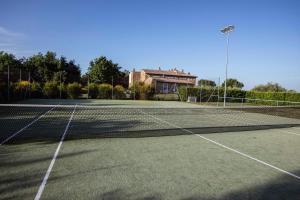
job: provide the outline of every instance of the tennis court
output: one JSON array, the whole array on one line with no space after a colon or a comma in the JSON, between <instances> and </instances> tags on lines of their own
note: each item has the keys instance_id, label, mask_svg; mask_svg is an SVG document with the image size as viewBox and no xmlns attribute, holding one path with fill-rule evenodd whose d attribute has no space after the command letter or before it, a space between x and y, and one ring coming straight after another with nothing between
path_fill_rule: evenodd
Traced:
<instances>
[{"instance_id":1,"label":"tennis court","mask_svg":"<svg viewBox=\"0 0 300 200\"><path fill-rule=\"evenodd\" d=\"M110 100L30 100L15 104L0 105L0 163L0 199L197 199L300 199L300 107L247 106L243 107L221 108L177 102Z\"/></svg>"}]
</instances>

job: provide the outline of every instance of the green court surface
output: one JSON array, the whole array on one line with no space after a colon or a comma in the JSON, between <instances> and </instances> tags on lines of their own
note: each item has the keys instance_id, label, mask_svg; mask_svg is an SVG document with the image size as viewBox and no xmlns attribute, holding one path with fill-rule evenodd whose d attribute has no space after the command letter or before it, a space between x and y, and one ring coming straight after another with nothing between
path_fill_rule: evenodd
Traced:
<instances>
[{"instance_id":1,"label":"green court surface","mask_svg":"<svg viewBox=\"0 0 300 200\"><path fill-rule=\"evenodd\" d=\"M202 106L178 102L166 102L111 100L28 100L15 105L0 105L0 199L144 199L180 199L184 200L203 199L300 199L300 127L299 108L282 108L263 107L259 108L227 109Z\"/></svg>"}]
</instances>

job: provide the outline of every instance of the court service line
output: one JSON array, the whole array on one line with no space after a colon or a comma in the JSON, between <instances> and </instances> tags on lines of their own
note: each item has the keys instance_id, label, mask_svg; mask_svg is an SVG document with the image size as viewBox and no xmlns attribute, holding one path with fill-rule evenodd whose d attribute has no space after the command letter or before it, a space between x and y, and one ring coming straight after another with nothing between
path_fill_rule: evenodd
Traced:
<instances>
[{"instance_id":1,"label":"court service line","mask_svg":"<svg viewBox=\"0 0 300 200\"><path fill-rule=\"evenodd\" d=\"M65 137L69 128L71 122L73 118L77 105L78 104L76 104L72 113L67 124L63 134L58 145L53 157L45 175L37 193L34 199L34 200L38 200L40 199L43 192L46 184L51 172L56 160Z\"/></svg>"},{"instance_id":2,"label":"court service line","mask_svg":"<svg viewBox=\"0 0 300 200\"><path fill-rule=\"evenodd\" d=\"M45 112L45 113L41 115L37 118L32 121L27 125L22 128L21 129L10 136L8 137L0 143L0 145L2 145L14 137L19 134L26 129L36 122L48 113L52 111L56 106L53 107L49 110Z\"/></svg>"},{"instance_id":3,"label":"court service line","mask_svg":"<svg viewBox=\"0 0 300 200\"><path fill-rule=\"evenodd\" d=\"M298 133L297 133L283 129L275 129L275 131L280 132L282 132L295 135L298 136L300 136L300 134Z\"/></svg>"},{"instance_id":4,"label":"court service line","mask_svg":"<svg viewBox=\"0 0 300 200\"><path fill-rule=\"evenodd\" d=\"M250 159L262 164L269 167L286 174L300 180L300 176L297 175L287 171L275 166L263 161L249 155L232 148L231 148L220 143L203 136L195 133L189 130L176 125L164 120L154 116L141 111L142 113L151 117L159 121L170 125L174 127L182 130L189 133L199 137L214 144L236 153Z\"/></svg>"}]
</instances>

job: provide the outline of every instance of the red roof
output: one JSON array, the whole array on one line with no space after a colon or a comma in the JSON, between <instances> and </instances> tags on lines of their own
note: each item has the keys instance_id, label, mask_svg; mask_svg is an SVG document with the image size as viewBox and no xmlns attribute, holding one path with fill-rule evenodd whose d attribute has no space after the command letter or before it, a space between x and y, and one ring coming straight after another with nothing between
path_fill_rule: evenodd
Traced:
<instances>
[{"instance_id":1,"label":"red roof","mask_svg":"<svg viewBox=\"0 0 300 200\"><path fill-rule=\"evenodd\" d=\"M187 73L186 73L176 70L154 70L144 69L143 71L147 74L165 75L178 76L183 77L187 77L196 78L198 77Z\"/></svg>"},{"instance_id":2,"label":"red roof","mask_svg":"<svg viewBox=\"0 0 300 200\"><path fill-rule=\"evenodd\" d=\"M174 79L166 78L153 78L153 80L156 80L162 82L174 83L183 84L192 84L194 85L195 83L193 81L187 80Z\"/></svg>"}]
</instances>

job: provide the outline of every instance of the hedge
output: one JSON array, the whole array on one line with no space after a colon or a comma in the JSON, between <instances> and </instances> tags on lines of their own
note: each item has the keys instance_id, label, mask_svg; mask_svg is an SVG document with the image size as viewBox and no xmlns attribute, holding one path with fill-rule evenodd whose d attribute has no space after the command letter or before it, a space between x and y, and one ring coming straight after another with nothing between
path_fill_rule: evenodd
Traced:
<instances>
[{"instance_id":1,"label":"hedge","mask_svg":"<svg viewBox=\"0 0 300 200\"><path fill-rule=\"evenodd\" d=\"M114 92L114 98L119 99L124 99L126 98L125 91L124 87L121 85L116 85L114 88L113 94Z\"/></svg>"},{"instance_id":2,"label":"hedge","mask_svg":"<svg viewBox=\"0 0 300 200\"><path fill-rule=\"evenodd\" d=\"M59 91L58 84L55 82L46 82L43 88L43 92L46 97L51 98L57 98L59 95Z\"/></svg>"},{"instance_id":3,"label":"hedge","mask_svg":"<svg viewBox=\"0 0 300 200\"><path fill-rule=\"evenodd\" d=\"M248 91L242 90L235 88L228 88L227 91L227 97L234 97L232 98L228 98L227 101L230 102L241 102L241 99L244 98L252 99L271 100L278 101L283 101L300 102L300 93L282 92L266 92ZM200 96L202 102L210 101L214 102L217 101L218 97L217 98L218 92L216 88L208 87L188 87L190 88L183 87L179 87L178 91L179 95L181 101L186 101L188 96L192 96L197 97L197 101L200 101ZM224 88L220 88L219 93L220 98L223 102L224 91ZM265 104L271 104L266 101L267 103ZM260 103L262 102L264 101L260 101Z\"/></svg>"},{"instance_id":4,"label":"hedge","mask_svg":"<svg viewBox=\"0 0 300 200\"><path fill-rule=\"evenodd\" d=\"M79 97L81 93L81 85L79 83L75 82L73 83L69 83L67 86L67 93L70 98L74 99Z\"/></svg>"},{"instance_id":5,"label":"hedge","mask_svg":"<svg viewBox=\"0 0 300 200\"><path fill-rule=\"evenodd\" d=\"M151 85L147 85L143 83L139 82L134 83L130 88L131 94L132 94L131 98L133 98L141 100L150 100L154 98L155 90Z\"/></svg>"},{"instance_id":6,"label":"hedge","mask_svg":"<svg viewBox=\"0 0 300 200\"><path fill-rule=\"evenodd\" d=\"M103 99L110 99L112 98L111 94L112 96L112 85L104 83L99 85L98 86L98 98Z\"/></svg>"}]
</instances>

